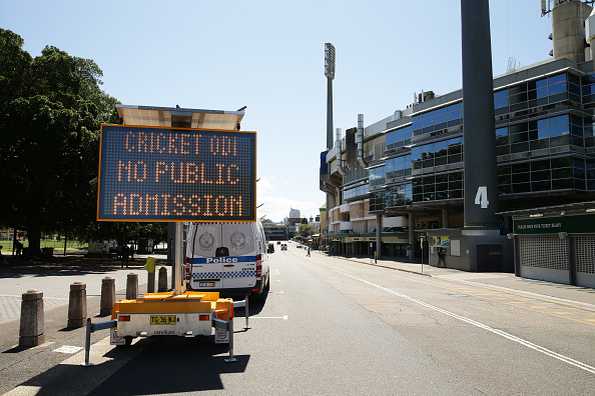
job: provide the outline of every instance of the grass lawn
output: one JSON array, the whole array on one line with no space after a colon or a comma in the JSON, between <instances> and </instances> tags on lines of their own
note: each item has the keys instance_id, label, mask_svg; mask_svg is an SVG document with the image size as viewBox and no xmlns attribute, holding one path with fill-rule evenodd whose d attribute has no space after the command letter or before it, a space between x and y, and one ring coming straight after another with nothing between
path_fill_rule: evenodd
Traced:
<instances>
[{"instance_id":1,"label":"grass lawn","mask_svg":"<svg viewBox=\"0 0 595 396\"><path fill-rule=\"evenodd\" d=\"M49 247L54 248L55 252L59 253L63 251L64 247L64 240L58 241L51 239L41 239L41 248ZM89 244L80 242L73 240L67 240L67 252L75 252L81 249L86 249ZM2 253L7 255L12 253L12 239L8 240L0 240L0 246L2 246ZM24 247L28 247L28 241L25 239L20 242L23 243Z\"/></svg>"}]
</instances>

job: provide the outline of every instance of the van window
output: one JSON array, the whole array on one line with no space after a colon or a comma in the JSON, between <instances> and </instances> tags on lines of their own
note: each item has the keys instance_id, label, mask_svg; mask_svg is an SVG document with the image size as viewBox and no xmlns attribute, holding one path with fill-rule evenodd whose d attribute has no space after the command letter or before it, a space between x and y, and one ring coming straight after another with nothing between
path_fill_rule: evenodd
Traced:
<instances>
[{"instance_id":1,"label":"van window","mask_svg":"<svg viewBox=\"0 0 595 396\"><path fill-rule=\"evenodd\" d=\"M187 243L188 248L186 253L190 257L214 257L216 248L220 246L221 236L221 228L219 224L207 223L195 223L190 225Z\"/></svg>"},{"instance_id":2,"label":"van window","mask_svg":"<svg viewBox=\"0 0 595 396\"><path fill-rule=\"evenodd\" d=\"M229 248L229 256L252 255L256 255L257 226L253 223L241 223L237 224L231 223L222 225L222 239L220 245L216 247L223 246Z\"/></svg>"}]
</instances>

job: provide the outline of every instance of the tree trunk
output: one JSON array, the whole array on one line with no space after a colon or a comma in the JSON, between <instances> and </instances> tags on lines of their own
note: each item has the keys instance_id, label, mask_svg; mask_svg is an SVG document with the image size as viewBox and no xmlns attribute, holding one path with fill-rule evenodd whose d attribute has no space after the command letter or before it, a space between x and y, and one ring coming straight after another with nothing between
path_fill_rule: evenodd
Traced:
<instances>
[{"instance_id":1,"label":"tree trunk","mask_svg":"<svg viewBox=\"0 0 595 396\"><path fill-rule=\"evenodd\" d=\"M37 256L41 255L41 250L40 246L41 238L41 231L39 225L35 224L36 225L30 225L27 230L27 237L29 244L28 251L28 255L33 256Z\"/></svg>"}]
</instances>

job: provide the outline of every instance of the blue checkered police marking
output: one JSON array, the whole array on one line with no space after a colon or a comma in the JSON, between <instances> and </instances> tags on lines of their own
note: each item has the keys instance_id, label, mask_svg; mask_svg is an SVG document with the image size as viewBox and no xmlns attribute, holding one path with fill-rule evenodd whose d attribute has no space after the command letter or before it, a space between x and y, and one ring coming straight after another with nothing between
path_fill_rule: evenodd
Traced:
<instances>
[{"instance_id":1,"label":"blue checkered police marking","mask_svg":"<svg viewBox=\"0 0 595 396\"><path fill-rule=\"evenodd\" d=\"M229 279L236 278L255 277L257 273L253 270L244 270L240 271L220 272L200 272L192 274L192 280L213 279Z\"/></svg>"},{"instance_id":2,"label":"blue checkered police marking","mask_svg":"<svg viewBox=\"0 0 595 396\"><path fill-rule=\"evenodd\" d=\"M198 257L190 258L190 264L216 264L237 263L252 262L256 262L256 256L227 256L223 257Z\"/></svg>"}]
</instances>

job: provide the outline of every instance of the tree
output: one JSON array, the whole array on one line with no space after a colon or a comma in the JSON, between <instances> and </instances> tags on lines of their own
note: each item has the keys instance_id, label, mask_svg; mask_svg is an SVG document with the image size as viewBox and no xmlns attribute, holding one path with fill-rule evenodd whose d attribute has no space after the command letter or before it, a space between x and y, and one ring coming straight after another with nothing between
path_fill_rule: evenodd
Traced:
<instances>
[{"instance_id":1,"label":"tree","mask_svg":"<svg viewBox=\"0 0 595 396\"><path fill-rule=\"evenodd\" d=\"M51 46L44 48L40 56L33 58L22 49L23 39L9 30L0 29L0 137L0 178L3 184L3 192L0 196L0 224L14 226L27 230L31 253L39 253L41 231L69 231L86 228L94 220L95 204L95 190L88 182L96 177L97 151L99 125L103 121L113 121L116 116L114 105L117 101L100 89L102 73L95 61L76 57Z\"/></svg>"},{"instance_id":2,"label":"tree","mask_svg":"<svg viewBox=\"0 0 595 396\"><path fill-rule=\"evenodd\" d=\"M305 238L311 236L313 232L313 227L309 224L300 223L298 227L298 234L303 237Z\"/></svg>"}]
</instances>

